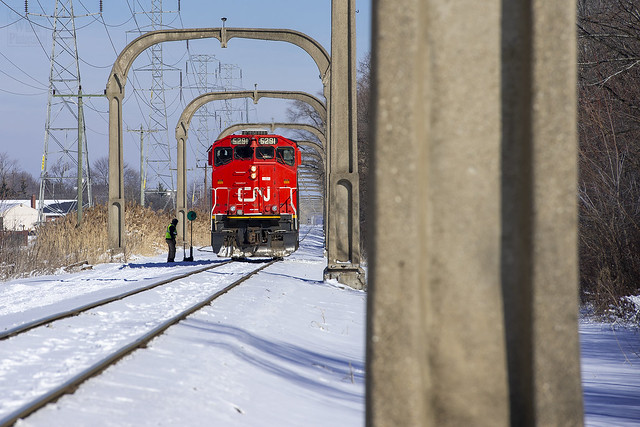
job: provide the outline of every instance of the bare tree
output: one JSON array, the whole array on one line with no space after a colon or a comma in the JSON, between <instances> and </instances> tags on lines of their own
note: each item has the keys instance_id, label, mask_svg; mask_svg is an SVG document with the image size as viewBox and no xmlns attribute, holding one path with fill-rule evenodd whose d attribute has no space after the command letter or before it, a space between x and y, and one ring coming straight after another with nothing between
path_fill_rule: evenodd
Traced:
<instances>
[{"instance_id":1,"label":"bare tree","mask_svg":"<svg viewBox=\"0 0 640 427\"><path fill-rule=\"evenodd\" d=\"M361 61L358 65L357 92L357 103L358 109L357 120L358 142L358 164L360 191L360 217L363 255L366 259L368 212L368 184L369 168L370 112L369 108L370 102L370 89L371 57L369 52Z\"/></svg>"},{"instance_id":2,"label":"bare tree","mask_svg":"<svg viewBox=\"0 0 640 427\"><path fill-rule=\"evenodd\" d=\"M319 129L326 129L326 123L314 108L306 102L296 100L291 102L291 107L287 109L287 120L294 123L300 123L309 124ZM303 163L300 170L312 173L319 174L320 183L325 181L324 165L320 156L311 148L300 146L303 156ZM314 134L303 130L293 130L294 139L314 142L321 146L322 144ZM322 196L323 196L324 186L321 186Z\"/></svg>"},{"instance_id":3,"label":"bare tree","mask_svg":"<svg viewBox=\"0 0 640 427\"><path fill-rule=\"evenodd\" d=\"M580 0L578 6L579 68L579 160L580 264L581 295L584 300L595 304L601 312L612 306L621 307L621 311L625 310L624 296L637 293L640 285L640 184L640 148L637 143L640 137L640 13L634 0Z\"/></svg>"},{"instance_id":4,"label":"bare tree","mask_svg":"<svg viewBox=\"0 0 640 427\"><path fill-rule=\"evenodd\" d=\"M20 169L16 160L11 159L7 153L0 153L0 200L18 198L25 199L37 193L38 187L37 183L30 174Z\"/></svg>"},{"instance_id":5,"label":"bare tree","mask_svg":"<svg viewBox=\"0 0 640 427\"><path fill-rule=\"evenodd\" d=\"M94 200L96 204L102 204L108 201L109 162L107 155L94 161L92 168L92 189ZM133 169L125 162L123 169L124 179L125 201L137 203L140 199L140 177L139 172Z\"/></svg>"}]
</instances>

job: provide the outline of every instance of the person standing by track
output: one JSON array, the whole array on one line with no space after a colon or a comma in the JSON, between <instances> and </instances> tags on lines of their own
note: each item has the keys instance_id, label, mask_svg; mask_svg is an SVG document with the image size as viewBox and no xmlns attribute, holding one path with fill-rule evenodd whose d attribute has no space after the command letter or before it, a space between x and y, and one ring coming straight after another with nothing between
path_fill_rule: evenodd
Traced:
<instances>
[{"instance_id":1,"label":"person standing by track","mask_svg":"<svg viewBox=\"0 0 640 427\"><path fill-rule=\"evenodd\" d=\"M176 239L177 233L176 226L178 223L178 221L175 217L167 228L165 235L166 240L168 247L168 255L167 262L169 263L174 262L176 250Z\"/></svg>"}]
</instances>

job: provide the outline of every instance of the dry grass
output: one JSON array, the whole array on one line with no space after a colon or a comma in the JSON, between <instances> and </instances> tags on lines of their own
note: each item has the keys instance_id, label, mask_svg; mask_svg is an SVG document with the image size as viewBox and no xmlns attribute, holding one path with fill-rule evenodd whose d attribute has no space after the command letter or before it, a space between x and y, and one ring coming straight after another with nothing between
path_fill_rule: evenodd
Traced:
<instances>
[{"instance_id":1,"label":"dry grass","mask_svg":"<svg viewBox=\"0 0 640 427\"><path fill-rule=\"evenodd\" d=\"M83 213L83 225L77 228L77 215L71 214L41 226L34 242L27 247L3 247L0 242L0 280L23 276L52 273L61 268L84 262L92 265L107 262L127 262L132 255L151 256L167 251L164 234L167 226L173 217L173 213L157 211L131 203L125 210L125 253L113 253L108 247L107 220L107 210L105 204L86 209ZM197 212L197 217L193 224L193 246L198 247L211 245L208 212ZM187 247L190 241L190 224L187 224ZM178 242L178 246L182 247L182 242Z\"/></svg>"}]
</instances>

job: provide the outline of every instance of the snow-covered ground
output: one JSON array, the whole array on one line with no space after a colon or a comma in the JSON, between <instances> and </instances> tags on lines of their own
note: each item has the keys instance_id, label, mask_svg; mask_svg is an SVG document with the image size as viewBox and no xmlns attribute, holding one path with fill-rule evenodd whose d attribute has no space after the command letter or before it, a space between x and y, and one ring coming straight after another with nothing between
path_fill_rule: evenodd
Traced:
<instances>
[{"instance_id":1,"label":"snow-covered ground","mask_svg":"<svg viewBox=\"0 0 640 427\"><path fill-rule=\"evenodd\" d=\"M324 283L321 275L327 263L322 255L323 240L319 230L312 230L303 240L301 249L284 261L271 266L168 331L143 350L138 350L101 375L85 383L72 395L66 396L17 424L23 426L129 425L250 426L264 425L277 426L360 426L364 418L364 355L366 294L334 283ZM169 267L158 258L138 260L126 266L104 265L85 272L6 282L0 289L0 331L37 316L37 312L49 314L59 309L145 285L160 277L179 274L190 268L203 268L182 263ZM111 316L120 323L125 314L129 329L98 336L87 326L86 332L71 318L69 324L33 330L29 339L14 337L0 342L0 419L16 408L15 384L24 376L34 378L32 389L54 380L56 373L69 371L85 361L73 354L68 335L82 336L88 352L97 347L112 347L114 341L138 328L139 303L122 301L124 308L96 308L87 316L86 324L100 317ZM161 292L176 294L196 293L206 286L213 288L229 275L224 266L182 280L182 285ZM147 310L155 309L159 296L151 292L137 295L146 299ZM51 354L69 351L70 359L57 361L54 366L46 366ZM32 342L48 335L46 350L28 351ZM196 260L217 259L211 253L195 252ZM25 390L23 394L32 395L34 390Z\"/></svg>"},{"instance_id":2,"label":"snow-covered ground","mask_svg":"<svg viewBox=\"0 0 640 427\"><path fill-rule=\"evenodd\" d=\"M366 293L346 288L335 282L322 282L326 260L323 256L321 229L305 229L301 249L284 261L271 266L173 328L100 375L83 384L73 395L66 396L19 422L18 426L211 426L360 426L364 424L364 366ZM124 265L104 264L82 272L17 280L0 284L0 330L91 301L144 286L161 278L174 277L219 259L209 252L195 252L196 263L164 264L164 256L140 259ZM640 336L634 331L582 320L580 326L586 425L595 426L640 425ZM28 396L37 393L39 387L85 362L74 352L68 336L63 337L65 326L35 329L28 339L16 337L0 341L0 420ZM76 318L67 329L86 341L87 354L131 333L140 323L153 323L141 317L141 312L152 312L161 296L176 295L181 303L197 293L208 293L234 275L221 267L182 280L180 284L157 293L138 294L142 301L121 303L125 308L96 308L86 319L101 318L118 311L118 320L128 325L110 332L108 339L88 330L89 319L79 328ZM47 350L30 351L29 345L48 335ZM51 363L53 353L63 358ZM27 389L17 392L19 383Z\"/></svg>"},{"instance_id":3,"label":"snow-covered ground","mask_svg":"<svg viewBox=\"0 0 640 427\"><path fill-rule=\"evenodd\" d=\"M582 320L579 326L581 346L581 358L583 393L584 397L586 425L603 427L618 426L640 426L640 335L637 330L623 327Z\"/></svg>"}]
</instances>

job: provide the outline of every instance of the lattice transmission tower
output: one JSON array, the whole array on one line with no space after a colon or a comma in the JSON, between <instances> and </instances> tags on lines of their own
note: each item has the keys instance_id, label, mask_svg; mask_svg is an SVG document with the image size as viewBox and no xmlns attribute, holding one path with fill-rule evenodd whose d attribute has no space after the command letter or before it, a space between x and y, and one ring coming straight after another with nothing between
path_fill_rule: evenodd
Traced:
<instances>
[{"instance_id":1,"label":"lattice transmission tower","mask_svg":"<svg viewBox=\"0 0 640 427\"><path fill-rule=\"evenodd\" d=\"M25 12L29 15L42 16L50 18L53 26L46 124L41 171L38 210L39 222L44 221L44 200L78 199L77 207L80 221L85 192L89 206L92 202L91 181L82 100L81 84L76 35L75 19L79 16L74 14L72 0L56 0L53 16L27 12L29 3L25 2Z\"/></svg>"},{"instance_id":2,"label":"lattice transmission tower","mask_svg":"<svg viewBox=\"0 0 640 427\"><path fill-rule=\"evenodd\" d=\"M255 113L255 109L249 109L249 99L231 99L203 105L197 110L192 119L191 126L191 134L195 136L195 142L189 142L196 157L196 169L204 169L204 181L203 190L208 188L207 157L207 151L213 141L220 133L225 128L232 124L243 122L249 122L249 113ZM213 55L207 54L190 54L186 66L187 78L195 83L190 85L190 89L196 90L199 95L214 91L221 91L242 90L242 70L239 66L231 64L224 64ZM208 206L209 191L203 191L205 202Z\"/></svg>"},{"instance_id":3,"label":"lattice transmission tower","mask_svg":"<svg viewBox=\"0 0 640 427\"><path fill-rule=\"evenodd\" d=\"M150 54L150 61L147 65L134 69L134 73L151 72L151 82L148 94L149 113L148 120L148 128L144 130L148 140L145 144L144 162L146 167L141 172L141 181L145 184L141 200L144 204L144 194L157 194L170 196L165 202L175 204L175 181L174 177L176 168L172 161L171 153L176 150L175 138L172 138L168 131L169 129L166 108L166 87L164 79L165 71L169 70L176 71L176 69L168 67L163 63L163 43L158 43L149 48ZM179 13L179 11L163 11L163 0L150 0L150 9L135 13L144 16L149 20L149 25L139 26L136 31L140 33L147 31L153 31L167 28L163 23L163 15Z\"/></svg>"},{"instance_id":4,"label":"lattice transmission tower","mask_svg":"<svg viewBox=\"0 0 640 427\"><path fill-rule=\"evenodd\" d=\"M207 151L213 141L212 128L216 128L217 114L214 108L207 104L205 104L196 111L192 119L192 133L195 137L196 142L190 144L196 156L196 170L203 170L203 183L201 195L205 206L209 206L210 200L210 193L205 190L209 187L208 182L208 174ZM190 54L189 61L186 65L187 75L189 74L189 63L191 63L191 70L194 75L195 81L195 87L191 87L197 90L198 95L221 89L217 86L218 66L219 62L214 55L204 54Z\"/></svg>"},{"instance_id":5,"label":"lattice transmission tower","mask_svg":"<svg viewBox=\"0 0 640 427\"><path fill-rule=\"evenodd\" d=\"M222 91L243 90L242 70L238 65L221 63L214 55L204 54L190 54L186 69L188 75L192 75L196 84L189 87L196 90L199 95L213 91ZM240 99L229 99L217 102L213 105L205 104L193 115L196 120L191 122L197 126L194 132L197 137L198 144L205 146L205 153L212 141L210 138L215 137L225 128L235 123L249 122L249 115L256 110L249 108L249 101L245 98Z\"/></svg>"},{"instance_id":6,"label":"lattice transmission tower","mask_svg":"<svg viewBox=\"0 0 640 427\"><path fill-rule=\"evenodd\" d=\"M219 126L221 130L235 123L249 122L249 104L247 98L240 100L223 100L224 106L220 111ZM243 90L242 74L242 70L238 65L219 63L219 74L218 85L225 90Z\"/></svg>"},{"instance_id":7,"label":"lattice transmission tower","mask_svg":"<svg viewBox=\"0 0 640 427\"><path fill-rule=\"evenodd\" d=\"M217 85L219 62L214 55L204 54L191 54L188 59L192 65L191 71L195 80L195 88L199 95L217 90L224 90ZM200 163L200 160L206 163L206 153L208 148L212 142L212 132L217 121L217 112L209 104L205 104L197 110L192 119L193 133L196 138L197 144L196 153L199 155L196 163ZM187 63L187 73L189 73L189 63Z\"/></svg>"}]
</instances>

